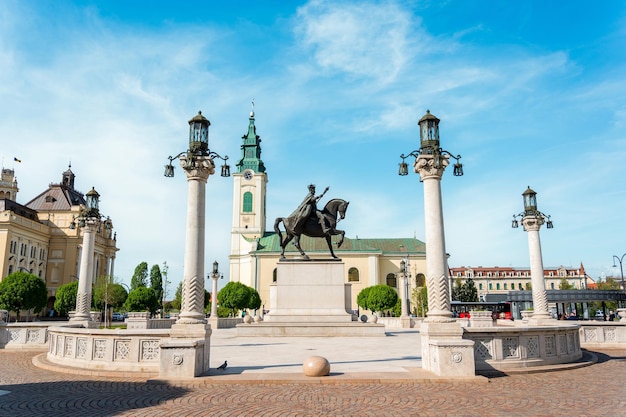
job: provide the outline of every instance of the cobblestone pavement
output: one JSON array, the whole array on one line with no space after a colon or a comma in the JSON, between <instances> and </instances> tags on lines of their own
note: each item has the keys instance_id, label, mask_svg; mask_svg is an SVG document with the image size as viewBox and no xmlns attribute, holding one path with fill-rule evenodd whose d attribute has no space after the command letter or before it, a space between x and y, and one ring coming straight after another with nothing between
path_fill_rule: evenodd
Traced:
<instances>
[{"instance_id":1,"label":"cobblestone pavement","mask_svg":"<svg viewBox=\"0 0 626 417\"><path fill-rule=\"evenodd\" d=\"M200 382L170 383L142 378L127 379L83 376L49 371L33 366L32 358L41 352L0 351L0 416L12 417L29 416L244 416L558 416L626 416L626 349L597 351L598 363L582 368L542 373L518 374L487 379L478 378L470 382L426 380L400 383L391 381L367 382L328 379L294 381L260 380L208 382L204 377Z\"/></svg>"}]
</instances>

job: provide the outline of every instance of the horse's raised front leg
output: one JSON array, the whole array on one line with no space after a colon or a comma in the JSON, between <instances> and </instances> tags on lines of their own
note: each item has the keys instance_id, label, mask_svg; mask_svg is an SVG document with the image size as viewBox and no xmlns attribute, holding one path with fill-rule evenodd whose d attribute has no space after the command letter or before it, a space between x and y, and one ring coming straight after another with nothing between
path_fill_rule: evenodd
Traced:
<instances>
[{"instance_id":1,"label":"horse's raised front leg","mask_svg":"<svg viewBox=\"0 0 626 417\"><path fill-rule=\"evenodd\" d=\"M338 249L343 244L345 236L345 231L341 230L335 230L336 233L334 234L338 234L342 236L338 242Z\"/></svg>"}]
</instances>

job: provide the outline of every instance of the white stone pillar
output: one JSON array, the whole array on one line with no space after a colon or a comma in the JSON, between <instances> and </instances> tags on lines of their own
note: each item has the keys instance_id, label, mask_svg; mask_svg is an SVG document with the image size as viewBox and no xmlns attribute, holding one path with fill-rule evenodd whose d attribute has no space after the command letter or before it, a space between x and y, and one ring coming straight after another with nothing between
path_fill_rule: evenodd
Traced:
<instances>
[{"instance_id":1,"label":"white stone pillar","mask_svg":"<svg viewBox=\"0 0 626 417\"><path fill-rule=\"evenodd\" d=\"M204 279L205 201L206 184L209 176L214 173L214 162L209 156L194 156L193 160L187 158L186 154L179 157L182 167L186 172L188 183L188 193L185 248L181 312L177 324L207 324L204 312Z\"/></svg>"},{"instance_id":2,"label":"white stone pillar","mask_svg":"<svg viewBox=\"0 0 626 417\"><path fill-rule=\"evenodd\" d=\"M95 327L97 324L91 320L91 307L94 259L95 235L98 225L99 219L91 217L85 219L85 226L82 226L83 238L80 262L79 277L79 283L76 304L76 311L74 317L70 318L70 322L78 322L82 323L87 327Z\"/></svg>"},{"instance_id":3,"label":"white stone pillar","mask_svg":"<svg viewBox=\"0 0 626 417\"><path fill-rule=\"evenodd\" d=\"M543 266L539 230L544 221L543 217L535 215L528 215L523 217L521 222L528 235L532 290L533 306L532 320L538 320L549 319L547 295L545 287L544 270Z\"/></svg>"},{"instance_id":4,"label":"white stone pillar","mask_svg":"<svg viewBox=\"0 0 626 417\"><path fill-rule=\"evenodd\" d=\"M449 162L449 156L441 155L441 167L435 167L433 155L419 155L414 166L415 172L419 174L424 185L425 236L426 244L426 267L427 271L426 284L428 291L428 302L429 308L427 321L451 321L448 273L446 267L446 255L440 181L444 171Z\"/></svg>"}]
</instances>

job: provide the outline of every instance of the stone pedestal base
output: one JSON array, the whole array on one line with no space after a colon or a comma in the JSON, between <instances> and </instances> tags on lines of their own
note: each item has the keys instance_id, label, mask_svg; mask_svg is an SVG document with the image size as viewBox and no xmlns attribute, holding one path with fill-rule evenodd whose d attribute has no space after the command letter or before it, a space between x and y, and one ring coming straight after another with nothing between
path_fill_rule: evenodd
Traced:
<instances>
[{"instance_id":1,"label":"stone pedestal base","mask_svg":"<svg viewBox=\"0 0 626 417\"><path fill-rule=\"evenodd\" d=\"M161 352L160 361L160 377L165 378L191 378L199 376L209 371L210 361L210 343L211 329L209 325L205 324L174 324L171 329L170 335L170 339L162 341L160 345Z\"/></svg>"},{"instance_id":2,"label":"stone pedestal base","mask_svg":"<svg viewBox=\"0 0 626 417\"><path fill-rule=\"evenodd\" d=\"M264 323L292 323L296 322L305 323L315 322L336 323L350 323L353 315L348 311L350 307L350 284L344 283L344 262L315 260L310 261L288 261L279 262L277 266L277 282L270 287L270 312L264 316Z\"/></svg>"},{"instance_id":3,"label":"stone pedestal base","mask_svg":"<svg viewBox=\"0 0 626 417\"><path fill-rule=\"evenodd\" d=\"M280 261L277 266L277 282L270 287L270 310L263 318L263 322L237 325L237 336L317 336L321 337L344 336L385 336L385 326L380 324L361 323L353 320L351 310L351 285L344 282L344 263L334 260L321 260L299 261Z\"/></svg>"},{"instance_id":4,"label":"stone pedestal base","mask_svg":"<svg viewBox=\"0 0 626 417\"><path fill-rule=\"evenodd\" d=\"M441 321L428 321L427 318L421 326L422 350L422 367L427 370L439 376L452 377L473 377L475 373L474 348L474 342L470 340L463 340L463 329L459 323L445 320Z\"/></svg>"}]
</instances>

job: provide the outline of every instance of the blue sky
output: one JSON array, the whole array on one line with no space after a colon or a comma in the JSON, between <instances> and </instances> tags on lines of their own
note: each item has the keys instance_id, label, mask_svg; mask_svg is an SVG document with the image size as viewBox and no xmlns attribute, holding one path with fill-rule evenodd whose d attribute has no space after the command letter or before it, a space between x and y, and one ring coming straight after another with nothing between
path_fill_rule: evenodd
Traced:
<instances>
[{"instance_id":1,"label":"blue sky","mask_svg":"<svg viewBox=\"0 0 626 417\"><path fill-rule=\"evenodd\" d=\"M236 161L240 156L241 136L246 133L251 99L255 100L256 123L268 175L267 222L290 213L305 195L308 183L331 188L327 196L351 201L344 227L349 237L424 237L423 188L416 174L398 177L399 155L419 148L417 122L427 109L440 118L441 147L463 158L465 176L456 178L449 169L441 182L449 266L528 266L527 234L510 228L512 215L523 210L521 193L529 186L538 192L539 210L551 215L556 228L541 231L544 266L577 266L582 262L592 277L614 274L612 256L625 253L626 165L626 5L610 0L595 8L583 1L343 1L181 2L73 1L0 1L0 152L4 167L15 168L20 188L18 202L25 203L61 177L71 159L78 189L87 192L93 185L101 195L101 210L113 219L120 247L114 275L128 283L137 263L170 264L170 279L175 287L182 275L187 184L180 167L174 180L162 176L167 157L187 149L187 121L200 110L211 122L209 148ZM232 180L213 175L207 185L206 269L216 259L227 272L232 206Z\"/></svg>"}]
</instances>

